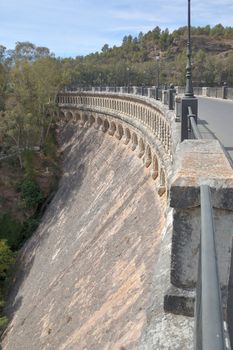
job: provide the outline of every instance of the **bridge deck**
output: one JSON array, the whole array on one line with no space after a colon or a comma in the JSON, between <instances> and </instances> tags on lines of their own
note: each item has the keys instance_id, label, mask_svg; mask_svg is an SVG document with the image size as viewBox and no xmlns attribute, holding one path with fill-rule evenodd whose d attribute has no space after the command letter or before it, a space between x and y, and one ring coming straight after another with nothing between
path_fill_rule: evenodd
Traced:
<instances>
[{"instance_id":1,"label":"bridge deck","mask_svg":"<svg viewBox=\"0 0 233 350\"><path fill-rule=\"evenodd\" d=\"M199 125L202 135L206 138L218 138L223 145L230 156L230 157L233 162L233 101L224 100L216 99L212 98L198 97L199 104L198 106L199 110L198 114L199 118Z\"/></svg>"}]
</instances>

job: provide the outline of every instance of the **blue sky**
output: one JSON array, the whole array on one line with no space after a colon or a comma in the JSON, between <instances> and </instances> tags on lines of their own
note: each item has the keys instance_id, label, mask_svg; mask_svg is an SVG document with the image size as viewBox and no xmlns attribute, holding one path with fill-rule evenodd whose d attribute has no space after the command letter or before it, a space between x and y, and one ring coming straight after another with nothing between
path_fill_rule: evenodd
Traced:
<instances>
[{"instance_id":1,"label":"blue sky","mask_svg":"<svg viewBox=\"0 0 233 350\"><path fill-rule=\"evenodd\" d=\"M130 34L136 36L140 31L146 32L158 25L163 29L167 28L171 30L186 25L187 15L187 0L85 0L0 0L0 44L12 49L17 41L30 41L38 46L46 46L58 56L65 57L83 55L100 50L106 42L111 46L120 44L124 35ZM220 23L226 26L233 26L233 0L192 0L192 25L214 25Z\"/></svg>"}]
</instances>

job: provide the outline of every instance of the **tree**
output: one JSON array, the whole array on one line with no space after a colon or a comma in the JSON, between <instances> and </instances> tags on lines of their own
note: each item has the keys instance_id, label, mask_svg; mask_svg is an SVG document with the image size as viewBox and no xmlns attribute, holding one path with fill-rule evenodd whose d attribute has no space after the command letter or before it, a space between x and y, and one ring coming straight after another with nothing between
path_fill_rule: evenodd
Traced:
<instances>
[{"instance_id":1,"label":"tree","mask_svg":"<svg viewBox=\"0 0 233 350\"><path fill-rule=\"evenodd\" d=\"M109 46L110 45L106 44L102 47L102 52L104 53L108 51L109 50Z\"/></svg>"},{"instance_id":2,"label":"tree","mask_svg":"<svg viewBox=\"0 0 233 350\"><path fill-rule=\"evenodd\" d=\"M205 76L205 72L207 68L207 55L204 50L200 49L197 53L193 55L193 63L194 61L193 68L193 81L196 82L197 85L204 83Z\"/></svg>"},{"instance_id":3,"label":"tree","mask_svg":"<svg viewBox=\"0 0 233 350\"><path fill-rule=\"evenodd\" d=\"M169 33L169 31L170 30L166 29L161 33L159 42L160 44L160 48L163 50L167 49L171 43L172 38Z\"/></svg>"},{"instance_id":4,"label":"tree","mask_svg":"<svg viewBox=\"0 0 233 350\"><path fill-rule=\"evenodd\" d=\"M143 34L141 31L138 35L138 42L141 42L143 39Z\"/></svg>"},{"instance_id":5,"label":"tree","mask_svg":"<svg viewBox=\"0 0 233 350\"><path fill-rule=\"evenodd\" d=\"M224 36L224 26L223 28L222 24L218 24L212 28L210 32L210 35L214 37L220 37Z\"/></svg>"},{"instance_id":6,"label":"tree","mask_svg":"<svg viewBox=\"0 0 233 350\"><path fill-rule=\"evenodd\" d=\"M6 51L6 47L2 45L0 45L0 63L3 63L5 58Z\"/></svg>"},{"instance_id":7,"label":"tree","mask_svg":"<svg viewBox=\"0 0 233 350\"><path fill-rule=\"evenodd\" d=\"M29 42L17 42L15 47L13 55L15 60L22 59L32 60L35 59L36 55L36 46L33 44Z\"/></svg>"},{"instance_id":8,"label":"tree","mask_svg":"<svg viewBox=\"0 0 233 350\"><path fill-rule=\"evenodd\" d=\"M14 254L10 249L5 240L0 240L0 279L4 279L6 276L6 274L9 269L10 265L11 265L14 263L14 259L15 255Z\"/></svg>"}]
</instances>

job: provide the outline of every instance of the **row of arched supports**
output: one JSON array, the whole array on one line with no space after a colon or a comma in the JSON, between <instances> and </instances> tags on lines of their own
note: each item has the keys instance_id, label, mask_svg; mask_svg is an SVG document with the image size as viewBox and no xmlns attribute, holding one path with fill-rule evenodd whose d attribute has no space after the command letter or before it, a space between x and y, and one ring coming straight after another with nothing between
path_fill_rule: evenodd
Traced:
<instances>
[{"instance_id":1,"label":"row of arched supports","mask_svg":"<svg viewBox=\"0 0 233 350\"><path fill-rule=\"evenodd\" d=\"M58 95L58 102L59 106L63 106L75 108L83 107L90 110L96 109L100 111L101 110L108 112L113 112L128 116L133 119L137 120L148 128L162 144L166 153L172 158L171 145L171 129L170 122L159 108L154 105L147 103L138 99L127 96L113 95L89 93L64 93Z\"/></svg>"},{"instance_id":2,"label":"row of arched supports","mask_svg":"<svg viewBox=\"0 0 233 350\"><path fill-rule=\"evenodd\" d=\"M137 156L143 160L145 167L149 169L153 180L156 180L156 184L158 191L159 195L163 195L166 191L166 179L165 170L163 165L157 154L154 149L146 140L142 133L131 125L121 120L101 113L66 109L65 108L60 110L60 118L68 122L78 123L79 127L87 128L92 127L103 132L120 140L126 145L130 146L131 150L135 152Z\"/></svg>"}]
</instances>

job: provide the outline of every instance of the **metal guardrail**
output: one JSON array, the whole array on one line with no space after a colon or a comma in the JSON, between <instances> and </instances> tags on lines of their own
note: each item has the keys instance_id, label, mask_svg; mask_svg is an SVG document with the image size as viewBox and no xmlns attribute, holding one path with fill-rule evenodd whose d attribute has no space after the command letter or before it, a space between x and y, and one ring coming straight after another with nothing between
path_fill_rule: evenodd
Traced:
<instances>
[{"instance_id":1,"label":"metal guardrail","mask_svg":"<svg viewBox=\"0 0 233 350\"><path fill-rule=\"evenodd\" d=\"M210 189L208 185L200 185L201 207L201 232L199 253L198 278L196 292L195 323L195 350L226 350L223 323L223 316L221 294L218 273L214 226L212 213L212 209Z\"/></svg>"},{"instance_id":2,"label":"metal guardrail","mask_svg":"<svg viewBox=\"0 0 233 350\"><path fill-rule=\"evenodd\" d=\"M188 110L189 127L191 133L193 133L194 138L197 139L202 139L202 137L197 125L197 116L192 113L192 109L189 105Z\"/></svg>"},{"instance_id":3,"label":"metal guardrail","mask_svg":"<svg viewBox=\"0 0 233 350\"><path fill-rule=\"evenodd\" d=\"M194 349L197 350L226 350L225 342L224 327L221 293L218 272L214 223L213 219L210 189L208 185L200 185L201 225L201 229L199 253L197 283L196 290L195 313L195 326ZM194 138L201 139L202 137L197 125L197 117L192 113L192 109L189 105L188 110L188 115L190 131L193 133Z\"/></svg>"}]
</instances>

